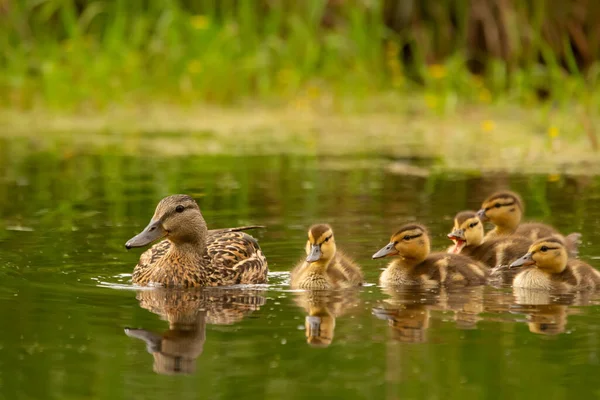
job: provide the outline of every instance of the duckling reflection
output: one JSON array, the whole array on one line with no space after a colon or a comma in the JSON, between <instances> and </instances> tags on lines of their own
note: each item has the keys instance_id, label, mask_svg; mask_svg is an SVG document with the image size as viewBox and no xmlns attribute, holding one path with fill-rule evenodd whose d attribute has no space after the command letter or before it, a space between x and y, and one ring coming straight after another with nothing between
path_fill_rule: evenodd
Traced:
<instances>
[{"instance_id":1,"label":"duckling reflection","mask_svg":"<svg viewBox=\"0 0 600 400\"><path fill-rule=\"evenodd\" d=\"M341 292L325 291L311 291L296 293L294 300L297 305L305 310L308 314L305 318L305 328L306 340L308 344L314 347L327 347L332 343L336 324L336 318L345 315L359 305L358 290L346 290Z\"/></svg>"},{"instance_id":2,"label":"duckling reflection","mask_svg":"<svg viewBox=\"0 0 600 400\"><path fill-rule=\"evenodd\" d=\"M439 299L439 289L424 290L412 288L392 287L385 287L381 290L391 297L384 300L381 306L373 308L372 312L378 319L387 320L392 334L392 339L397 341L411 343L422 343L427 341L426 332L429 327L430 315L430 309L438 303Z\"/></svg>"},{"instance_id":3,"label":"duckling reflection","mask_svg":"<svg viewBox=\"0 0 600 400\"><path fill-rule=\"evenodd\" d=\"M189 290L158 288L154 290L146 290L138 292L137 297L141 307L159 315L169 322L169 329L161 334L142 329L125 328L125 332L127 336L139 339L145 342L147 351L153 355L154 361L153 368L156 373L169 375L178 374L190 374L195 371L196 359L202 354L206 336L206 324L230 325L240 321L247 315L260 308L266 301L265 297L258 291L247 291L239 289L199 289Z\"/></svg>"},{"instance_id":4,"label":"duckling reflection","mask_svg":"<svg viewBox=\"0 0 600 400\"><path fill-rule=\"evenodd\" d=\"M484 310L484 293L485 287L479 286L461 290L453 289L443 289L440 294L439 306L446 311L453 311L457 328L462 329L476 329L478 321L482 319L480 315Z\"/></svg>"},{"instance_id":5,"label":"duckling reflection","mask_svg":"<svg viewBox=\"0 0 600 400\"><path fill-rule=\"evenodd\" d=\"M520 313L525 314L530 332L545 335L556 335L565 332L567 323L568 307L576 302L576 294L570 293L564 293L559 295L550 293L546 291L514 287L513 292L515 300L515 311Z\"/></svg>"}]
</instances>

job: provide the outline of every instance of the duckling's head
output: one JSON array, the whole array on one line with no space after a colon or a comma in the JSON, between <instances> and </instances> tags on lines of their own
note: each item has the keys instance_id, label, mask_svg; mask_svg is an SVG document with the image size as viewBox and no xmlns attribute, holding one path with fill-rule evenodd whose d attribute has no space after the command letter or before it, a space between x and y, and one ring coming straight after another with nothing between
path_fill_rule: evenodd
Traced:
<instances>
[{"instance_id":1,"label":"duckling's head","mask_svg":"<svg viewBox=\"0 0 600 400\"><path fill-rule=\"evenodd\" d=\"M391 237L390 243L381 249L372 256L373 259L382 258L388 256L398 256L403 259L412 261L418 263L423 261L430 254L430 242L427 230L424 226L417 224L406 224Z\"/></svg>"},{"instance_id":2,"label":"duckling's head","mask_svg":"<svg viewBox=\"0 0 600 400\"><path fill-rule=\"evenodd\" d=\"M483 224L481 223L477 214L473 211L462 211L455 216L454 223L454 227L451 233L448 234L448 238L456 244L453 249L453 253L460 253L465 246L479 246L483 242L484 234Z\"/></svg>"},{"instance_id":3,"label":"duckling's head","mask_svg":"<svg viewBox=\"0 0 600 400\"><path fill-rule=\"evenodd\" d=\"M525 255L511 263L510 267L533 266L550 273L561 273L566 267L568 259L568 254L565 245L561 239L553 237L541 239L533 243Z\"/></svg>"},{"instance_id":4,"label":"duckling's head","mask_svg":"<svg viewBox=\"0 0 600 400\"><path fill-rule=\"evenodd\" d=\"M519 195L513 192L507 191L502 191L494 194L489 197L482 203L482 207L477 213L480 220L484 222L491 221L495 226L505 227L511 229L515 229L520 222L524 210L523 203Z\"/></svg>"},{"instance_id":5,"label":"duckling's head","mask_svg":"<svg viewBox=\"0 0 600 400\"><path fill-rule=\"evenodd\" d=\"M135 247L140 247L145 246L158 239L165 237L175 244L188 243L197 243L205 240L207 230L205 222L200 211L199 207L193 198L187 195L178 194L166 197L160 201L157 207L150 223L142 232L131 239L125 245L127 249Z\"/></svg>"},{"instance_id":6,"label":"duckling's head","mask_svg":"<svg viewBox=\"0 0 600 400\"><path fill-rule=\"evenodd\" d=\"M307 255L306 262L311 263L318 261L318 260L327 261L331 260L335 256L336 250L335 241L332 228L326 224L318 224L310 227L308 233L308 240L306 246L306 251Z\"/></svg>"}]
</instances>

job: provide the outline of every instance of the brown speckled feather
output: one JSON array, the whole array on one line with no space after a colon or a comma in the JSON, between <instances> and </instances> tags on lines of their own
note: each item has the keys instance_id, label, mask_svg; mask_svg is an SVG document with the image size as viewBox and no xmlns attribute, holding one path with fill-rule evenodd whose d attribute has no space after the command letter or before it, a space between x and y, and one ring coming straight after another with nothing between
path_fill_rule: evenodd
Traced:
<instances>
[{"instance_id":1,"label":"brown speckled feather","mask_svg":"<svg viewBox=\"0 0 600 400\"><path fill-rule=\"evenodd\" d=\"M266 283L268 269L267 262L256 240L252 236L240 231L251 227L241 227L215 230L209 230L206 240L207 246L206 251L201 258L195 261L198 267L194 269L186 268L178 264L184 264L181 260L169 260L172 267L167 270L156 267L157 262L165 257L171 246L171 241L164 240L156 244L141 255L140 260L133 273L133 282L142 285L153 282L168 286L220 286L225 285Z\"/></svg>"}]
</instances>

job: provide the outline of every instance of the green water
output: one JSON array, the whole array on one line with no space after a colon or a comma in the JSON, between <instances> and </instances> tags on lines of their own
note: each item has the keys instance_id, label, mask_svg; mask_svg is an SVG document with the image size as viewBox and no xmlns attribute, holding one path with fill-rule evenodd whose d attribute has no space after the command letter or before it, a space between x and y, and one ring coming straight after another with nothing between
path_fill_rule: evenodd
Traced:
<instances>
[{"instance_id":1,"label":"green water","mask_svg":"<svg viewBox=\"0 0 600 400\"><path fill-rule=\"evenodd\" d=\"M585 235L580 257L600 268L600 178L529 176L476 176L433 174L426 177L394 175L385 168L386 161L366 158L266 157L204 157L168 159L97 154L69 149L40 152L25 145L4 146L0 159L0 399L135 399L318 398L375 399L588 398L600 396L600 296L587 294L561 297L512 293L510 289L476 288L454 292L383 291L375 284L385 261L369 259L403 221L415 219L431 227L434 248L443 249L456 211L478 207L483 196L502 187L519 191L526 201L528 217L553 224L564 232L579 231ZM148 223L158 199L177 192L196 196L210 228L254 223L269 227L256 233L271 268L270 284L256 288L203 291L134 291L129 284L130 274L141 251L125 251L124 242ZM334 227L338 245L362 265L369 284L355 292L319 296L289 291L286 272L302 257L308 225L326 221ZM144 329L144 335L163 352L149 353L145 342L125 334L125 328ZM308 345L306 327L318 327L311 332Z\"/></svg>"}]
</instances>

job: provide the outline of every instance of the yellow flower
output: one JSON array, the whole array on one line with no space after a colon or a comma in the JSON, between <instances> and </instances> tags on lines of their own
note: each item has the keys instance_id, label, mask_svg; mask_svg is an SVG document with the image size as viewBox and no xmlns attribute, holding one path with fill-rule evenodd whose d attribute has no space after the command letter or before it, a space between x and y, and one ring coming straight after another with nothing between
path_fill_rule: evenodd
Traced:
<instances>
[{"instance_id":1,"label":"yellow flower","mask_svg":"<svg viewBox=\"0 0 600 400\"><path fill-rule=\"evenodd\" d=\"M495 130L496 126L495 122L491 120L483 120L481 124L481 129L485 132L491 132Z\"/></svg>"},{"instance_id":2,"label":"yellow flower","mask_svg":"<svg viewBox=\"0 0 600 400\"><path fill-rule=\"evenodd\" d=\"M487 89L485 88L481 90L479 96L479 100L483 103L490 103L492 99L492 97L490 91Z\"/></svg>"},{"instance_id":3,"label":"yellow flower","mask_svg":"<svg viewBox=\"0 0 600 400\"><path fill-rule=\"evenodd\" d=\"M438 98L437 96L429 94L425 95L425 102L428 108L433 109L437 108L439 103Z\"/></svg>"},{"instance_id":4,"label":"yellow flower","mask_svg":"<svg viewBox=\"0 0 600 400\"><path fill-rule=\"evenodd\" d=\"M553 139L559 136L559 131L557 127L552 126L548 128L548 136Z\"/></svg>"},{"instance_id":5,"label":"yellow flower","mask_svg":"<svg viewBox=\"0 0 600 400\"><path fill-rule=\"evenodd\" d=\"M189 73L194 75L200 73L202 70L202 64L199 60L195 59L188 62L187 66L187 70Z\"/></svg>"},{"instance_id":6,"label":"yellow flower","mask_svg":"<svg viewBox=\"0 0 600 400\"><path fill-rule=\"evenodd\" d=\"M557 173L548 175L547 180L549 182L556 182L560 181L560 174L555 174Z\"/></svg>"},{"instance_id":7,"label":"yellow flower","mask_svg":"<svg viewBox=\"0 0 600 400\"><path fill-rule=\"evenodd\" d=\"M444 66L439 64L433 64L428 67L430 76L434 78L435 79L441 79L445 77L446 75L446 70Z\"/></svg>"},{"instance_id":8,"label":"yellow flower","mask_svg":"<svg viewBox=\"0 0 600 400\"><path fill-rule=\"evenodd\" d=\"M193 28L197 30L203 30L207 28L209 26L210 22L209 18L205 15L195 15L190 18L190 22Z\"/></svg>"}]
</instances>

